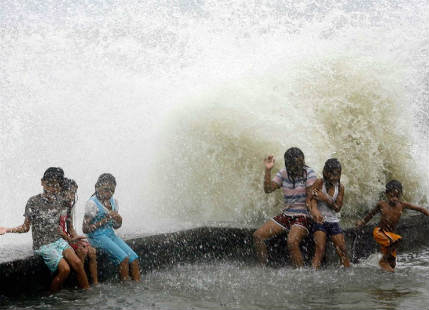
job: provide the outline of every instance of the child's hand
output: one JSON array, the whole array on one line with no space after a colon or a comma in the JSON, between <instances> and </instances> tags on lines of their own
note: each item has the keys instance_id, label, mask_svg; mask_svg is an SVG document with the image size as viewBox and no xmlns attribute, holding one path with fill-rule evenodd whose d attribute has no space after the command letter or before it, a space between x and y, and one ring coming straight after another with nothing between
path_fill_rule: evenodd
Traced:
<instances>
[{"instance_id":1,"label":"child's hand","mask_svg":"<svg viewBox=\"0 0 429 310\"><path fill-rule=\"evenodd\" d=\"M118 212L114 211L110 211L109 213L109 217L115 221L120 221L121 218Z\"/></svg>"},{"instance_id":2,"label":"child's hand","mask_svg":"<svg viewBox=\"0 0 429 310\"><path fill-rule=\"evenodd\" d=\"M2 235L6 233L7 232L7 228L5 227L0 227L0 235Z\"/></svg>"},{"instance_id":3,"label":"child's hand","mask_svg":"<svg viewBox=\"0 0 429 310\"><path fill-rule=\"evenodd\" d=\"M356 223L356 227L359 228L363 227L365 224L362 220L358 220Z\"/></svg>"},{"instance_id":4,"label":"child's hand","mask_svg":"<svg viewBox=\"0 0 429 310\"><path fill-rule=\"evenodd\" d=\"M267 155L269 156L264 159L264 162L266 169L271 170L273 168L275 161L275 159L273 155Z\"/></svg>"},{"instance_id":5,"label":"child's hand","mask_svg":"<svg viewBox=\"0 0 429 310\"><path fill-rule=\"evenodd\" d=\"M318 200L319 201L330 202L328 198L323 192L316 188L317 189L313 189L312 194L314 199Z\"/></svg>"}]
</instances>

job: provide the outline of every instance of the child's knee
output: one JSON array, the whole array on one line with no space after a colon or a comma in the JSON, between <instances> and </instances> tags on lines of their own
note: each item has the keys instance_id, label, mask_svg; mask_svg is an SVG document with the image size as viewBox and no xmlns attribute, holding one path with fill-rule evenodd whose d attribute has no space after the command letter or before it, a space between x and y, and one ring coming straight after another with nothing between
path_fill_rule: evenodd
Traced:
<instances>
[{"instance_id":1,"label":"child's knee","mask_svg":"<svg viewBox=\"0 0 429 310\"><path fill-rule=\"evenodd\" d=\"M256 241L265 241L267 239L264 235L260 230L258 230L253 233L253 239Z\"/></svg>"},{"instance_id":2,"label":"child's knee","mask_svg":"<svg viewBox=\"0 0 429 310\"><path fill-rule=\"evenodd\" d=\"M299 250L299 248L300 240L296 238L289 238L287 241L288 249L291 250Z\"/></svg>"}]
</instances>

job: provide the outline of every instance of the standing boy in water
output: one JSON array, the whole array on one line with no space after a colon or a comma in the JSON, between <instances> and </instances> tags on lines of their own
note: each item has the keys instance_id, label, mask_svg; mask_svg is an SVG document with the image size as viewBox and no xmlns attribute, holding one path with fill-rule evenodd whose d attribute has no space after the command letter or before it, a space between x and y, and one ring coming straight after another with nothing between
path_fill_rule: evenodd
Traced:
<instances>
[{"instance_id":1,"label":"standing boy in water","mask_svg":"<svg viewBox=\"0 0 429 310\"><path fill-rule=\"evenodd\" d=\"M52 292L58 291L69 275L71 267L77 274L77 279L80 287L84 289L89 288L88 280L82 262L76 255L74 251L62 237L59 226L60 222L60 216L62 209L62 204L59 195L65 174L61 168L51 167L46 170L41 181L43 189L43 193L32 197L28 200L24 213L25 219L24 223L20 226L13 228L0 227L0 235L7 233L27 233L32 225L32 229L33 249L36 254L41 256L52 273L57 272L52 281L50 288Z\"/></svg>"},{"instance_id":2,"label":"standing boy in water","mask_svg":"<svg viewBox=\"0 0 429 310\"><path fill-rule=\"evenodd\" d=\"M377 204L368 214L364 219L357 222L357 228L361 227L367 223L376 213L380 212L381 216L379 224L373 231L373 236L376 242L380 245L383 256L379 262L380 267L386 271L393 272L396 265L396 250L402 237L394 233L402 213L403 209L409 209L421 212L427 216L429 216L429 211L425 209L400 200L402 193L402 184L396 180L392 180L386 184L386 193L387 201L381 200Z\"/></svg>"}]
</instances>

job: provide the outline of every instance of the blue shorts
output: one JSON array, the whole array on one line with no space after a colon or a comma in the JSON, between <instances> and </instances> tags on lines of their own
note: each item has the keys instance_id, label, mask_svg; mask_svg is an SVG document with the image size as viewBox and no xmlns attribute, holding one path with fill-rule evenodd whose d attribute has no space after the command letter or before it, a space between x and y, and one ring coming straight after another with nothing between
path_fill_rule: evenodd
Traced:
<instances>
[{"instance_id":1,"label":"blue shorts","mask_svg":"<svg viewBox=\"0 0 429 310\"><path fill-rule=\"evenodd\" d=\"M34 250L35 254L40 255L43 259L45 263L52 273L53 273L57 270L59 262L63 257L63 251L71 247L69 245L64 239L61 238L56 241L42 246L38 250Z\"/></svg>"},{"instance_id":2,"label":"blue shorts","mask_svg":"<svg viewBox=\"0 0 429 310\"><path fill-rule=\"evenodd\" d=\"M317 222L313 223L313 232L320 231L321 231L325 232L328 236L335 235L343 233L343 232L338 222L330 222L316 223Z\"/></svg>"},{"instance_id":3,"label":"blue shorts","mask_svg":"<svg viewBox=\"0 0 429 310\"><path fill-rule=\"evenodd\" d=\"M104 251L108 254L115 264L120 264L124 259L128 258L130 263L137 259L138 257L136 253L121 239L115 235L113 231L106 231L105 233L94 236L88 236L88 240L93 247L100 249Z\"/></svg>"}]
</instances>

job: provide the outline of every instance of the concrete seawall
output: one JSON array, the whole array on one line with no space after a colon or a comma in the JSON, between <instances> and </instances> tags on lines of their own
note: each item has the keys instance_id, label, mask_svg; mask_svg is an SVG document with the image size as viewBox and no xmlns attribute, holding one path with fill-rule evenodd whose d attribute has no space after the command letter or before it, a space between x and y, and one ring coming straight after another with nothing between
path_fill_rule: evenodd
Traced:
<instances>
[{"instance_id":1,"label":"concrete seawall","mask_svg":"<svg viewBox=\"0 0 429 310\"><path fill-rule=\"evenodd\" d=\"M138 253L143 274L153 270L160 269L180 263L188 263L222 261L236 261L246 264L256 264L252 243L252 234L255 229L240 228L202 227L189 230L138 238L127 240L128 244ZM50 272L39 257L34 256L17 260L0 264L0 296L38 295L48 290L51 277ZM407 218L403 218L397 231L404 239L399 250L401 252L414 250L429 245L428 239L429 233L429 218L422 216L414 216ZM349 255L353 264L379 250L371 235L374 225L369 225L359 230L353 228L345 230L345 234ZM283 266L289 263L289 257L286 244L286 235L281 235L268 241L270 265L274 267ZM117 267L109 263L106 255L98 255L99 278L101 282L116 279ZM306 262L310 262L314 249L314 245L311 238L307 238L301 245L304 252ZM330 242L328 242L325 263L330 264L338 264L339 260ZM72 276L66 285L70 287L75 285L76 281Z\"/></svg>"}]
</instances>

